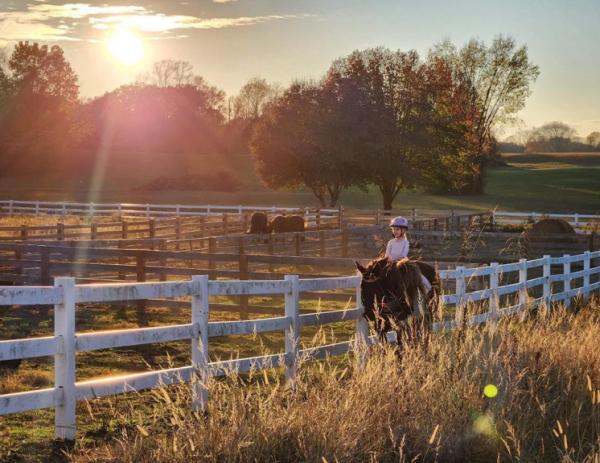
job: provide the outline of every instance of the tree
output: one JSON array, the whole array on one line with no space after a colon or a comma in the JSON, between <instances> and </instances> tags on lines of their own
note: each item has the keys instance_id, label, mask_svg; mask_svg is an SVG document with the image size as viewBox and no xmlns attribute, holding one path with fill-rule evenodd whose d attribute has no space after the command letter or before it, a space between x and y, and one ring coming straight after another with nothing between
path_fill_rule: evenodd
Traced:
<instances>
[{"instance_id":1,"label":"tree","mask_svg":"<svg viewBox=\"0 0 600 463\"><path fill-rule=\"evenodd\" d=\"M415 50L406 53L380 48L355 52L334 62L330 68L325 79L327 85L335 85L345 89L342 93L347 101L353 100L355 109L360 115L360 124L355 124L353 128L358 129L354 136L356 153L354 157L356 169L364 175L366 179L378 187L382 195L384 209L391 209L393 201L401 189L415 186L417 180L416 159L426 139L428 125L427 121L431 106L426 96L425 75L424 68Z\"/></svg>"},{"instance_id":2,"label":"tree","mask_svg":"<svg viewBox=\"0 0 600 463\"><path fill-rule=\"evenodd\" d=\"M5 68L0 73L0 97L3 101L2 124L0 130L0 147L3 170L20 163L21 167L29 170L42 169L45 163L50 164L57 170L62 159L68 165L66 158L70 153L70 149L77 144L85 132L85 127L74 117L79 103L77 76L64 56L63 50L57 46L50 47L28 42L19 42L14 48Z\"/></svg>"},{"instance_id":3,"label":"tree","mask_svg":"<svg viewBox=\"0 0 600 463\"><path fill-rule=\"evenodd\" d=\"M251 144L252 153L256 161L258 173L267 185L275 189L305 186L311 190L322 206L335 206L343 189L356 182L360 174L352 163L351 138L352 131L347 126L348 120L334 92L324 88L318 84L307 82L296 82L268 107L261 118L257 122Z\"/></svg>"},{"instance_id":4,"label":"tree","mask_svg":"<svg viewBox=\"0 0 600 463\"><path fill-rule=\"evenodd\" d=\"M565 123L558 121L552 121L532 130L527 141L526 150L530 152L549 151L547 152L568 151L575 150L576 138L577 134L576 130Z\"/></svg>"},{"instance_id":5,"label":"tree","mask_svg":"<svg viewBox=\"0 0 600 463\"><path fill-rule=\"evenodd\" d=\"M160 87L174 87L184 85L189 85L193 84L194 75L193 70L193 65L186 61L178 60L167 59L154 62L149 72L138 77L139 82L149 85L154 85Z\"/></svg>"},{"instance_id":6,"label":"tree","mask_svg":"<svg viewBox=\"0 0 600 463\"><path fill-rule=\"evenodd\" d=\"M273 84L269 84L264 78L254 77L249 80L240 90L239 94L235 98L233 102L233 112L235 118L250 120L256 120L264 111L267 106L280 95L281 91L280 86Z\"/></svg>"},{"instance_id":7,"label":"tree","mask_svg":"<svg viewBox=\"0 0 600 463\"><path fill-rule=\"evenodd\" d=\"M443 58L452 65L455 79L473 88L472 97L479 112L473 124L477 152L472 161L479 163L481 174L464 191L481 192L483 188L484 170L491 157L490 147L494 147L493 134L494 127L513 121L516 113L524 107L526 99L531 93L531 87L539 74L539 67L529 62L527 46L517 47L513 38L500 36L495 38L489 48L484 42L472 39L459 51L449 40L438 44L430 51L430 55Z\"/></svg>"},{"instance_id":8,"label":"tree","mask_svg":"<svg viewBox=\"0 0 600 463\"><path fill-rule=\"evenodd\" d=\"M592 146L597 148L600 147L600 132L596 131L594 131L589 134L586 138L587 143Z\"/></svg>"}]
</instances>

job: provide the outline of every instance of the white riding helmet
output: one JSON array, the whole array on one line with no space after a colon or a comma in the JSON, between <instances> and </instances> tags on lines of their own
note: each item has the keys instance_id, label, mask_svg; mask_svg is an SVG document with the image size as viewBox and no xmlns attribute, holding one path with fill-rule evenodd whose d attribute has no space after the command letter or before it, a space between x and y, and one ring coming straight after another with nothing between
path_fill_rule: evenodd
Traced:
<instances>
[{"instance_id":1,"label":"white riding helmet","mask_svg":"<svg viewBox=\"0 0 600 463\"><path fill-rule=\"evenodd\" d=\"M406 218L401 216L398 216L391 219L390 223L390 227L396 227L407 228L409 227L409 223L407 219Z\"/></svg>"}]
</instances>

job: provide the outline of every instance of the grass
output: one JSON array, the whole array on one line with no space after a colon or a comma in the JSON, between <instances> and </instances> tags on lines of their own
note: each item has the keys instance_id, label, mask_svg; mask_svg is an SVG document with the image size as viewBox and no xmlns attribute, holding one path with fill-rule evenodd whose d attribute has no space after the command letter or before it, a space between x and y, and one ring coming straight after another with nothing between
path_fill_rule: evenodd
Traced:
<instances>
[{"instance_id":1,"label":"grass","mask_svg":"<svg viewBox=\"0 0 600 463\"><path fill-rule=\"evenodd\" d=\"M523 323L513 320L503 321L499 325L435 336L428 348L409 346L400 354L392 348L375 349L362 370L349 358L304 365L293 389L286 388L280 377L256 372L243 378L233 374L226 381L212 381L209 385L211 400L206 415L190 412L189 386L153 391L149 409L141 410L133 405L114 416L120 423L106 442L94 447L78 447L68 455L75 462L110 462L267 461L354 462L463 461L596 462L600 456L600 354L595 345L600 332L600 306L594 301L577 314L559 311L533 318ZM482 391L487 384L496 384L499 394L492 398L484 397ZM90 404L89 415L98 415L96 404Z\"/></svg>"},{"instance_id":2,"label":"grass","mask_svg":"<svg viewBox=\"0 0 600 463\"><path fill-rule=\"evenodd\" d=\"M188 159L183 163L169 163L168 153L149 158L129 156L125 167L116 162L109 164L99 191L91 191L89 178L73 178L68 181L49 176L45 178L0 178L0 197L32 200L111 201L129 202L238 204L300 206L317 205L314 195L307 191L273 191L262 186L254 171L251 159L245 155L228 158L199 156L196 160ZM563 212L600 213L600 153L545 153L541 154L508 154L504 156L508 166L490 169L484 195L432 195L416 192L402 192L393 204L399 208L411 207L437 209L487 209L530 210L546 212ZM183 172L204 174L219 170L230 170L242 177L244 188L237 192L168 191L142 192L134 189L160 175L179 175ZM381 199L375 187L367 193L352 188L342 194L341 202L345 207L364 208L376 208L381 206Z\"/></svg>"},{"instance_id":3,"label":"grass","mask_svg":"<svg viewBox=\"0 0 600 463\"><path fill-rule=\"evenodd\" d=\"M259 372L210 381L210 408L205 416L190 412L189 384L77 403L78 441L65 457L51 442L53 413L50 409L0 417L0 461L24 462L43 461L110 462L263 461L460 461L596 462L600 454L600 351L596 348L600 330L600 302L595 300L576 313L560 310L535 315L523 322L516 319L502 321L498 325L434 335L427 349L408 345L400 354L392 349L373 349L366 368L358 370L352 356L302 364L295 390L284 387L281 371ZM120 372L144 371L150 366L180 366L189 361L189 343L183 342L78 354L78 380ZM280 352L284 339L278 334L211 339L212 358ZM0 380L0 393L50 386L52 380L51 363L42 359L24 362L18 374L4 375ZM78 330L134 326L134 308L111 312L106 306L79 306ZM303 345L310 346L345 339L353 332L352 321L322 330L303 330ZM12 316L27 320L36 335L50 332L49 313L38 309ZM181 322L187 315L157 308L151 315L153 324ZM501 392L492 400L481 395L486 384L495 384ZM8 318L2 329L19 334L22 327Z\"/></svg>"}]
</instances>

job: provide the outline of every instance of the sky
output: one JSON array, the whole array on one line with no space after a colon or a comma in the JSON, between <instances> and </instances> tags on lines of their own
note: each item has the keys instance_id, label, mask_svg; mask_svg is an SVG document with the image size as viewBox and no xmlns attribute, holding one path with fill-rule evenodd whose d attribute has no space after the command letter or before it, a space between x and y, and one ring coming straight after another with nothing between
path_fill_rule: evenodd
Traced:
<instances>
[{"instance_id":1,"label":"sky","mask_svg":"<svg viewBox=\"0 0 600 463\"><path fill-rule=\"evenodd\" d=\"M600 0L451 0L422 0L418 2L401 0L209 0L113 1L78 3L53 0L0 0L0 45L10 50L18 40L27 40L60 45L79 78L81 96L90 98L132 81L154 62L163 59L185 60L193 64L195 73L233 96L247 80L258 75L286 87L293 79L321 78L333 60L355 50L379 46L404 50L415 49L424 56L434 43L447 39L460 46L473 37L489 43L499 34L512 36L519 45L527 45L531 61L539 66L541 72L525 108L518 114L522 127L534 127L550 121L560 120L573 126L582 137L600 128ZM115 55L121 47L119 43L111 49L106 43L115 30L127 30L139 37L143 47L143 56L137 64L124 64ZM519 126L505 128L501 134L507 135L517 130Z\"/></svg>"}]
</instances>

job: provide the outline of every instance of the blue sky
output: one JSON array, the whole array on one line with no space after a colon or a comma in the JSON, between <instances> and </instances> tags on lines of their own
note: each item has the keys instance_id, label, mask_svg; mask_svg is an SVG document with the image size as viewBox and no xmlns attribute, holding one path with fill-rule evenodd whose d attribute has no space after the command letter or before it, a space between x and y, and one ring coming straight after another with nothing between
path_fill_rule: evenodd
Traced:
<instances>
[{"instance_id":1,"label":"blue sky","mask_svg":"<svg viewBox=\"0 0 600 463\"><path fill-rule=\"evenodd\" d=\"M477 1L473 0L426 0L418 2L382 0L363 1L353 0L207 0L126 2L120 1L70 3L58 1L20 1L0 0L0 42L9 47L18 40L33 40L60 44L79 76L82 94L87 97L95 96L133 79L154 61L166 58L187 60L209 82L234 95L250 77L259 76L286 86L294 78L319 78L333 60L354 50L377 46L407 50L413 48L423 54L435 43L447 38L459 45L474 37L490 42L496 34L512 35L519 44L528 45L531 60L540 67L541 74L520 117L527 126L538 126L547 121L562 120L574 126L582 136L600 128L600 0ZM135 66L120 65L108 51L105 39L112 29L126 27L142 37L145 52L143 60Z\"/></svg>"}]
</instances>

